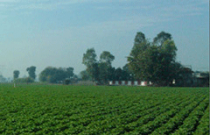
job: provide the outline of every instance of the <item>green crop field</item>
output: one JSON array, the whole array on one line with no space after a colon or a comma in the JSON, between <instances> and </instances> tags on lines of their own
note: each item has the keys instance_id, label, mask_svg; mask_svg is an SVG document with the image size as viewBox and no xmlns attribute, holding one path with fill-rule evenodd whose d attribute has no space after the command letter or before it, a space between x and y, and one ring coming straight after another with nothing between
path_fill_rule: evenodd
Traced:
<instances>
[{"instance_id":1,"label":"green crop field","mask_svg":"<svg viewBox=\"0 0 210 135\"><path fill-rule=\"evenodd\" d=\"M148 134L157 135L161 134L190 135L209 135L209 88L164 88L148 87L98 86L69 86L47 85L20 85L15 88L11 85L6 85L0 84L0 134L12 135L13 134L23 134L27 135L32 134L64 134L69 135L73 134L90 135L101 135L105 134L109 135L122 134L133 135Z\"/></svg>"}]
</instances>

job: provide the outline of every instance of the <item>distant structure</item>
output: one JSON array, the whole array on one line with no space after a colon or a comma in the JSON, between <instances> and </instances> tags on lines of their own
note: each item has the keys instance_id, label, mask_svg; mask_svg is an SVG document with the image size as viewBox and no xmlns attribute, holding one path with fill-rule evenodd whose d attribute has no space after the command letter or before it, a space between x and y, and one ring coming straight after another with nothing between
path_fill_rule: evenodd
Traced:
<instances>
[{"instance_id":1,"label":"distant structure","mask_svg":"<svg viewBox=\"0 0 210 135\"><path fill-rule=\"evenodd\" d=\"M183 87L209 87L209 72L197 71L193 72L191 69L187 68L183 68L183 70L181 76L177 79L173 81L173 85Z\"/></svg>"},{"instance_id":2,"label":"distant structure","mask_svg":"<svg viewBox=\"0 0 210 135\"><path fill-rule=\"evenodd\" d=\"M181 76L177 79L174 79L171 86L188 87L209 87L209 72L195 71L194 73L190 68L186 67L184 68L183 68ZM145 81L136 80L134 81L127 81L111 80L110 82L109 80L109 85L112 86L151 86L152 84L151 82Z\"/></svg>"},{"instance_id":3,"label":"distant structure","mask_svg":"<svg viewBox=\"0 0 210 135\"><path fill-rule=\"evenodd\" d=\"M142 81L138 80L132 81L119 81L111 80L113 81L109 81L109 85L112 86L120 86L118 85L127 86L144 86L151 85L151 82L148 83L147 81Z\"/></svg>"},{"instance_id":4,"label":"distant structure","mask_svg":"<svg viewBox=\"0 0 210 135\"><path fill-rule=\"evenodd\" d=\"M193 76L194 80L193 80L195 85L200 86L209 86L209 72L201 72L197 71L193 73Z\"/></svg>"}]
</instances>

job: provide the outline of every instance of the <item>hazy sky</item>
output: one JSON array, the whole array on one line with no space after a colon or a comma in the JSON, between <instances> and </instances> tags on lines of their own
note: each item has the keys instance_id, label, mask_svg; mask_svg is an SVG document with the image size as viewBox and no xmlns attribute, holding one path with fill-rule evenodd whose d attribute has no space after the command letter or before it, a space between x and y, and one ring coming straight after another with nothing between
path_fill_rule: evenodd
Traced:
<instances>
[{"instance_id":1,"label":"hazy sky","mask_svg":"<svg viewBox=\"0 0 210 135\"><path fill-rule=\"evenodd\" d=\"M209 0L112 0L24 0L0 0L0 72L6 77L12 77L14 70L20 70L20 77L27 75L26 68L33 65L37 67L36 74L39 74L46 66L63 67L74 67L76 74L85 69L85 67L82 63L83 54L89 48L95 48L98 58L102 51L110 51L115 57L113 64L114 68L125 66L127 59L124 57L128 56L133 46L134 38L138 31L142 31L151 42L159 32L163 31L171 33L178 49L177 54L177 60L184 65L191 65L193 70L209 70Z\"/></svg>"}]
</instances>

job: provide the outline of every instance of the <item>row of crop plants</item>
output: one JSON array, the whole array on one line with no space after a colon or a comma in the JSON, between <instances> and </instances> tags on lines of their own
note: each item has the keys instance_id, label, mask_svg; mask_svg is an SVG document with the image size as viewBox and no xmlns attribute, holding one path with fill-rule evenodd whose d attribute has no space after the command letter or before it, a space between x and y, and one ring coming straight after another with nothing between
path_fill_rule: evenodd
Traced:
<instances>
[{"instance_id":1,"label":"row of crop plants","mask_svg":"<svg viewBox=\"0 0 210 135\"><path fill-rule=\"evenodd\" d=\"M163 90L149 90L151 89L141 91L139 90L110 90L106 91L98 90L77 90L79 91L70 90L66 87L61 87L65 89L58 91L57 86L52 87L34 88L32 87L31 91L24 89L19 89L20 92L15 91L11 92L10 91L0 92L0 134L51 134L57 133L70 134L150 134L204 134L208 133L208 109L209 102L207 102L208 97L204 91L200 90L195 90L191 92L186 90L173 90L169 91ZM51 90L45 89L47 88L53 88ZM109 87L102 87L103 89Z\"/></svg>"},{"instance_id":2,"label":"row of crop plants","mask_svg":"<svg viewBox=\"0 0 210 135\"><path fill-rule=\"evenodd\" d=\"M177 102L172 101L161 105L162 106L156 106L152 108L143 110L134 109L132 110L128 110L126 114L126 112L118 115L113 116L109 119L107 119L103 121L99 121L97 125L97 123L93 123L90 125L88 126L92 126L94 130L87 130L83 132L86 134L100 134L106 132L104 133L111 134L122 134L131 130L135 129L148 122L148 121L152 121L156 116L166 111L171 108L174 104L175 105L181 104L182 101L178 101L177 99ZM96 126L97 128L93 127ZM130 125L130 126L127 125L131 124ZM164 107L167 106L169 107ZM163 109L160 109L161 108ZM102 125L104 126L101 126Z\"/></svg>"},{"instance_id":3,"label":"row of crop plants","mask_svg":"<svg viewBox=\"0 0 210 135\"><path fill-rule=\"evenodd\" d=\"M206 110L203 112L204 114L201 119L200 118L199 124L196 129L194 133L192 134L195 135L208 135L210 131L209 128L209 105Z\"/></svg>"},{"instance_id":4,"label":"row of crop plants","mask_svg":"<svg viewBox=\"0 0 210 135\"><path fill-rule=\"evenodd\" d=\"M166 123L168 120L174 116L181 110L185 107L189 106L194 99L192 99L188 100L182 101L178 104L172 104L165 108L168 108L168 110L164 112L159 115L157 115L153 116L154 119L143 125L140 125L138 129L137 127L133 132L129 132L132 134L148 134L152 133L155 129Z\"/></svg>"},{"instance_id":5,"label":"row of crop plants","mask_svg":"<svg viewBox=\"0 0 210 135\"><path fill-rule=\"evenodd\" d=\"M196 101L196 100L191 103L190 105L185 107L166 123L159 128L158 128L151 133L155 135L158 134L171 134L175 132L177 130L179 130L180 125L183 125L183 122L188 118L192 111L193 112L200 104L201 103L202 105L203 101L205 103L206 101L203 97L201 98L200 99ZM180 130L182 130L181 128Z\"/></svg>"}]
</instances>

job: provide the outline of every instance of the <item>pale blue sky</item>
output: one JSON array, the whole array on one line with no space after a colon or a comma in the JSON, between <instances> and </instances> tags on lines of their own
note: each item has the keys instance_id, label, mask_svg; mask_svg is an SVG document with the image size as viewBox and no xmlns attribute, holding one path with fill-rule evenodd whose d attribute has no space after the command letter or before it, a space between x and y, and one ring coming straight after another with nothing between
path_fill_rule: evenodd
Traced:
<instances>
[{"instance_id":1,"label":"pale blue sky","mask_svg":"<svg viewBox=\"0 0 210 135\"><path fill-rule=\"evenodd\" d=\"M177 60L184 65L191 65L193 70L200 70L205 71L209 70L209 0L132 0L46 0L0 0L0 72L6 77L12 77L13 73L16 69L20 71L20 77L27 75L26 68L33 65L37 67L37 75L47 66L64 67L74 67L76 74L85 69L85 67L82 63L83 53L89 48L94 47L98 56L103 51L110 51L115 57L113 64L114 67L123 67L126 63L126 58L129 54L133 45L135 34L139 31L143 32L151 41L159 32L163 31L171 33L178 49L177 54Z\"/></svg>"}]
</instances>

